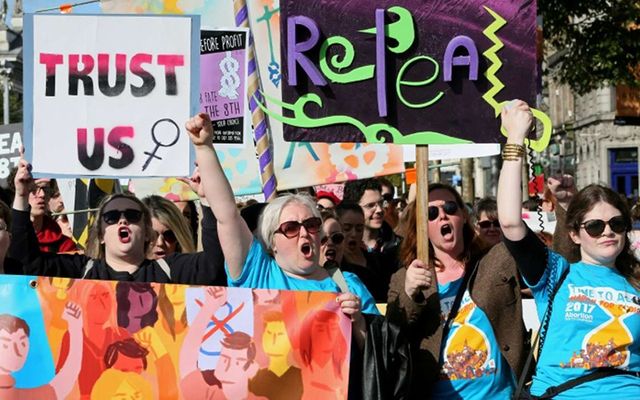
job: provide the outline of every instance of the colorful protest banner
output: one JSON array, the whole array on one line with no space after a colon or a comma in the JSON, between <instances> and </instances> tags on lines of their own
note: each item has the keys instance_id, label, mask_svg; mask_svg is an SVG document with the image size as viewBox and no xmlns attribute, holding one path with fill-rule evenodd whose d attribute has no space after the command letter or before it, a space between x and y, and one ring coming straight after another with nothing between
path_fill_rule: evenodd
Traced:
<instances>
[{"instance_id":1,"label":"colorful protest banner","mask_svg":"<svg viewBox=\"0 0 640 400\"><path fill-rule=\"evenodd\" d=\"M282 0L281 7L282 102L266 93L266 102L283 108L268 108L269 116L285 124L284 134L285 140L307 142L353 142L415 144L493 143L500 140L498 115L505 101L518 98L535 105L536 73L535 44L536 9L533 1L470 0L451 2L427 2L411 0L373 2L365 0L348 2L328 0L319 7L312 1ZM545 147L552 130L549 118L536 109L533 114L544 123L543 139L533 144L533 148Z\"/></svg>"},{"instance_id":2,"label":"colorful protest banner","mask_svg":"<svg viewBox=\"0 0 640 400\"><path fill-rule=\"evenodd\" d=\"M4 187L8 186L7 178L12 168L17 167L19 159L19 152L22 145L22 136L23 126L20 122L15 124L0 125L0 186Z\"/></svg>"},{"instance_id":3,"label":"colorful protest banner","mask_svg":"<svg viewBox=\"0 0 640 400\"><path fill-rule=\"evenodd\" d=\"M187 286L174 284L81 280L28 276L0 275L0 337L11 349L0 353L0 368L12 374L16 382L13 388L2 387L2 393L10 398L112 399L117 391L122 398L158 399L219 399L261 398L312 399L331 398L346 399L349 373L351 322L340 310L334 293ZM15 345L28 350L22 352L13 351Z\"/></svg>"},{"instance_id":4,"label":"colorful protest banner","mask_svg":"<svg viewBox=\"0 0 640 400\"><path fill-rule=\"evenodd\" d=\"M202 30L200 42L201 61L200 100L201 109L209 115L213 123L214 129L214 144L241 144L245 141L244 132L250 131L250 127L244 118L246 107L246 92L245 83L247 79L247 60L246 56L248 32L245 28L235 30Z\"/></svg>"},{"instance_id":5,"label":"colorful protest banner","mask_svg":"<svg viewBox=\"0 0 640 400\"><path fill-rule=\"evenodd\" d=\"M392 174L405 171L401 146L377 145L346 143L329 144L325 143L301 143L285 142L283 134L283 124L275 118L269 118L273 149L273 158L278 190L282 190ZM264 94L273 99L281 100L281 76L282 68L280 58L280 9L278 0L248 0L247 2L258 61L258 65ZM280 108L277 104L267 101L267 107L274 112L280 112Z\"/></svg>"},{"instance_id":6,"label":"colorful protest banner","mask_svg":"<svg viewBox=\"0 0 640 400\"><path fill-rule=\"evenodd\" d=\"M157 176L185 176L190 174L193 156L190 141L183 128L185 121L198 111L199 65L199 16L170 16L54 15L36 14L25 16L25 64L24 75L25 97L24 105L26 154L34 166L34 172L51 176L92 176L115 177Z\"/></svg>"}]
</instances>

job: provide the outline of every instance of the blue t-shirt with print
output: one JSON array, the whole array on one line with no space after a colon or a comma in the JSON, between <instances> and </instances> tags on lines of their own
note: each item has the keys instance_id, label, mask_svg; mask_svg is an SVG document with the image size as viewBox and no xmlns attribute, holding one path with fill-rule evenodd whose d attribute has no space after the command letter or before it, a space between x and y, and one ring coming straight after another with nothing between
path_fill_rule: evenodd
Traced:
<instances>
[{"instance_id":1,"label":"blue t-shirt with print","mask_svg":"<svg viewBox=\"0 0 640 400\"><path fill-rule=\"evenodd\" d=\"M330 276L322 280L312 280L298 279L285 274L272 257L268 255L260 243L254 238L244 264L241 275L235 280L230 277L226 263L225 268L227 272L229 287L237 287L265 289L337 292L342 291ZM351 292L359 297L362 305L361 312L371 314L379 314L375 301L367 289L355 274L343 272L344 278Z\"/></svg>"},{"instance_id":2,"label":"blue t-shirt with print","mask_svg":"<svg viewBox=\"0 0 640 400\"><path fill-rule=\"evenodd\" d=\"M440 376L432 393L432 398L438 399L509 399L512 393L515 385L515 379L508 364L502 355L488 318L484 312L474 303L466 289L450 330L441 347L440 362ZM445 324L459 289L463 281L463 277L455 281L442 285L438 285L441 308L441 323Z\"/></svg>"},{"instance_id":3,"label":"blue t-shirt with print","mask_svg":"<svg viewBox=\"0 0 640 400\"><path fill-rule=\"evenodd\" d=\"M633 340L640 337L640 293L614 268L578 262L570 265L570 270L555 296L548 330L531 389L531 394L540 395L549 387L555 386L588 373L595 367L613 367L640 372L640 340ZM559 394L556 399L585 399L600 395L605 396L608 400L640 398L640 379L629 375L616 375L585 383ZM550 294L564 271L569 265L565 258L549 250L548 266L539 282L531 288L536 302L539 318L543 319Z\"/></svg>"}]
</instances>

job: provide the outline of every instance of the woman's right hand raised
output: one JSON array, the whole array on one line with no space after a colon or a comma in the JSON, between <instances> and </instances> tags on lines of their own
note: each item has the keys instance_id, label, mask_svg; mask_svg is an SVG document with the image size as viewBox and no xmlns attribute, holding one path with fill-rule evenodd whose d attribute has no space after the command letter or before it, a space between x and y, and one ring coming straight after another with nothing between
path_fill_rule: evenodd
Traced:
<instances>
[{"instance_id":1,"label":"woman's right hand raised","mask_svg":"<svg viewBox=\"0 0 640 400\"><path fill-rule=\"evenodd\" d=\"M410 298L415 299L418 294L423 290L427 289L432 285L433 274L426 264L420 260L416 259L407 267L405 278L405 292Z\"/></svg>"},{"instance_id":2,"label":"woman's right hand raised","mask_svg":"<svg viewBox=\"0 0 640 400\"><path fill-rule=\"evenodd\" d=\"M29 194L34 184L34 181L31 172L31 165L25 160L24 155L24 150L23 147L20 151L20 158L18 164L17 171L14 180L16 196L24 197L28 197Z\"/></svg>"},{"instance_id":3,"label":"woman's right hand raised","mask_svg":"<svg viewBox=\"0 0 640 400\"><path fill-rule=\"evenodd\" d=\"M192 142L196 147L204 145L212 146L213 134L213 126L210 117L205 113L200 113L190 118L186 123L186 127Z\"/></svg>"},{"instance_id":4,"label":"woman's right hand raised","mask_svg":"<svg viewBox=\"0 0 640 400\"><path fill-rule=\"evenodd\" d=\"M507 143L511 143L522 144L530 131L533 121L533 116L527 103L521 100L512 100L503 107L501 113L502 127L507 131L508 137Z\"/></svg>"}]
</instances>

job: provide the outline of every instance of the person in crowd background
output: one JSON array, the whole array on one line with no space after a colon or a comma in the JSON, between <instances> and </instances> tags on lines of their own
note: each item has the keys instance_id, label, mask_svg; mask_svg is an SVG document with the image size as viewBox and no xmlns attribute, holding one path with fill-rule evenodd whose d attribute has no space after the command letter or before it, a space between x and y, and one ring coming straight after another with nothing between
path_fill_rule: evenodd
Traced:
<instances>
[{"instance_id":1,"label":"person in crowd background","mask_svg":"<svg viewBox=\"0 0 640 400\"><path fill-rule=\"evenodd\" d=\"M588 185L577 193L570 177L548 180L549 188L558 201L558 210L565 209L564 218L557 220L565 231L556 229L556 235L562 234L569 237L572 244L567 258L546 248L522 221L518 199L521 193L522 171L526 151L523 144L531 128L533 117L527 103L518 100L512 102L501 111L502 123L508 135L498 187L498 212L507 247L514 258L536 301L539 319L546 322L542 328L539 358L530 391L532 395L539 396L554 394L555 398L590 398L605 393L609 399L623 399L640 392L640 353L636 341L640 334L640 264L631 253L627 233L631 228L631 214L625 199L608 187L595 184ZM587 375L597 379L586 381Z\"/></svg>"},{"instance_id":2,"label":"person in crowd background","mask_svg":"<svg viewBox=\"0 0 640 400\"><path fill-rule=\"evenodd\" d=\"M381 185L381 195L383 200L384 218L385 222L390 226L392 230L396 228L399 219L399 215L398 211L394 202L396 189L393 185L388 179L383 177L377 178Z\"/></svg>"},{"instance_id":3,"label":"person in crowd background","mask_svg":"<svg viewBox=\"0 0 640 400\"><path fill-rule=\"evenodd\" d=\"M497 204L495 198L487 197L477 201L474 205L473 210L473 216L476 232L478 236L490 245L496 245L502 241L502 233L498 219Z\"/></svg>"},{"instance_id":4,"label":"person in crowd background","mask_svg":"<svg viewBox=\"0 0 640 400\"><path fill-rule=\"evenodd\" d=\"M426 396L435 399L466 398L471 399L510 398L515 386L515 378L523 369L527 353L527 335L522 317L520 290L515 262L503 245L489 247L475 234L470 218L460 195L454 187L434 182L429 187L428 227L429 243L429 266L417 258L416 202L409 204L409 225L401 250L401 258L404 266L391 279L386 318L406 327L412 346L414 372L411 398L419 399Z\"/></svg>"},{"instance_id":5,"label":"person in crowd background","mask_svg":"<svg viewBox=\"0 0 640 400\"><path fill-rule=\"evenodd\" d=\"M153 259L163 258L172 255L176 252L183 253L194 253L196 250L190 228L186 219L174 203L160 196L152 195L142 199L142 202L148 207L151 214L152 227L157 236L149 257Z\"/></svg>"},{"instance_id":6,"label":"person in crowd background","mask_svg":"<svg viewBox=\"0 0 640 400\"><path fill-rule=\"evenodd\" d=\"M316 201L317 205L320 210L327 209L334 209L340 203L340 199L334 193L329 191L320 190L316 192Z\"/></svg>"},{"instance_id":7,"label":"person in crowd background","mask_svg":"<svg viewBox=\"0 0 640 400\"><path fill-rule=\"evenodd\" d=\"M1 201L0 202L0 274L24 274L22 263L15 259L8 256L8 253L11 242L11 210L8 205Z\"/></svg>"}]
</instances>

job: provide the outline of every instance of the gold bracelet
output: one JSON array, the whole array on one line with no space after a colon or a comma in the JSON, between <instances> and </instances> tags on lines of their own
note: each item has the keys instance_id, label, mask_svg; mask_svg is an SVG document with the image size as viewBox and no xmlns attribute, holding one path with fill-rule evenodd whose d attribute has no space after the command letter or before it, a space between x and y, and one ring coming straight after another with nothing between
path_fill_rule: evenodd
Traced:
<instances>
[{"instance_id":1,"label":"gold bracelet","mask_svg":"<svg viewBox=\"0 0 640 400\"><path fill-rule=\"evenodd\" d=\"M502 152L502 156L503 160L510 161L518 161L524 157L526 153L525 146L518 144L507 143L505 144Z\"/></svg>"}]
</instances>

